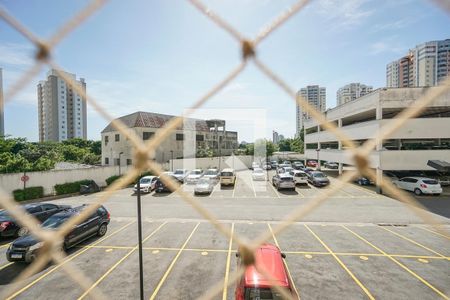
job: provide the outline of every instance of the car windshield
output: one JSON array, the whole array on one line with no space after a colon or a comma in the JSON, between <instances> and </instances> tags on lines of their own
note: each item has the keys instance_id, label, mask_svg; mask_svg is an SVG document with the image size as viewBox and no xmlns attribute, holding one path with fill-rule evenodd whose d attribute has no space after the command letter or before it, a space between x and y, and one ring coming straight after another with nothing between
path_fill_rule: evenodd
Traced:
<instances>
[{"instance_id":1,"label":"car windshield","mask_svg":"<svg viewBox=\"0 0 450 300\"><path fill-rule=\"evenodd\" d=\"M42 227L47 228L57 228L66 221L69 217L55 216L53 216L48 219L42 224Z\"/></svg>"},{"instance_id":2,"label":"car windshield","mask_svg":"<svg viewBox=\"0 0 450 300\"><path fill-rule=\"evenodd\" d=\"M198 182L199 185L209 184L210 181L206 178L201 178Z\"/></svg>"},{"instance_id":3,"label":"car windshield","mask_svg":"<svg viewBox=\"0 0 450 300\"><path fill-rule=\"evenodd\" d=\"M263 170L261 169L256 169L255 168L254 173L263 173Z\"/></svg>"},{"instance_id":4,"label":"car windshield","mask_svg":"<svg viewBox=\"0 0 450 300\"><path fill-rule=\"evenodd\" d=\"M141 184L146 184L151 182L151 179L149 178L142 178L140 181Z\"/></svg>"},{"instance_id":5,"label":"car windshield","mask_svg":"<svg viewBox=\"0 0 450 300\"><path fill-rule=\"evenodd\" d=\"M424 180L422 181L426 184L434 185L438 184L438 181L436 180L428 179L429 180Z\"/></svg>"},{"instance_id":6,"label":"car windshield","mask_svg":"<svg viewBox=\"0 0 450 300\"><path fill-rule=\"evenodd\" d=\"M282 298L281 294L274 290L273 291L269 288L246 288L245 293L245 300L264 300L266 299L281 300Z\"/></svg>"},{"instance_id":7,"label":"car windshield","mask_svg":"<svg viewBox=\"0 0 450 300\"><path fill-rule=\"evenodd\" d=\"M194 170L194 172L193 170L191 174L194 175L199 175L203 172L200 170Z\"/></svg>"},{"instance_id":8,"label":"car windshield","mask_svg":"<svg viewBox=\"0 0 450 300\"><path fill-rule=\"evenodd\" d=\"M179 169L181 170L177 170L173 173L176 174L184 174L184 170Z\"/></svg>"},{"instance_id":9,"label":"car windshield","mask_svg":"<svg viewBox=\"0 0 450 300\"><path fill-rule=\"evenodd\" d=\"M209 170L205 172L205 175L217 175L217 171L213 170Z\"/></svg>"},{"instance_id":10,"label":"car windshield","mask_svg":"<svg viewBox=\"0 0 450 300\"><path fill-rule=\"evenodd\" d=\"M231 172L223 172L222 171L221 176L233 176L233 173Z\"/></svg>"},{"instance_id":11,"label":"car windshield","mask_svg":"<svg viewBox=\"0 0 450 300\"><path fill-rule=\"evenodd\" d=\"M314 172L313 177L319 178L322 178L327 177L322 173L315 173Z\"/></svg>"}]
</instances>

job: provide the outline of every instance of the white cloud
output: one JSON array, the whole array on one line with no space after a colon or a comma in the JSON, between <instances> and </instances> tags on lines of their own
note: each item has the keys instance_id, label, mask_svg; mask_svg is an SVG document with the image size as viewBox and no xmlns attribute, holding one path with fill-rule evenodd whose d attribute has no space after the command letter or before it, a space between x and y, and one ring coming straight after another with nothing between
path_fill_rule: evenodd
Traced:
<instances>
[{"instance_id":1,"label":"white cloud","mask_svg":"<svg viewBox=\"0 0 450 300\"><path fill-rule=\"evenodd\" d=\"M372 15L374 12L373 10L365 8L364 6L369 0L347 0L343 1L327 0L319 0L317 10L319 14L328 19L331 23L333 29L346 29L350 27L361 23L365 19Z\"/></svg>"},{"instance_id":2,"label":"white cloud","mask_svg":"<svg viewBox=\"0 0 450 300\"><path fill-rule=\"evenodd\" d=\"M33 50L32 46L24 44L10 43L5 43L0 45L0 66L11 66L18 67L22 68L31 66L34 62L34 61L31 55Z\"/></svg>"},{"instance_id":3,"label":"white cloud","mask_svg":"<svg viewBox=\"0 0 450 300\"><path fill-rule=\"evenodd\" d=\"M369 54L372 55L377 55L383 53L391 53L400 54L407 51L407 50L408 49L403 46L398 44L399 43L395 40L395 36L390 38L386 39L372 43L369 47Z\"/></svg>"}]
</instances>

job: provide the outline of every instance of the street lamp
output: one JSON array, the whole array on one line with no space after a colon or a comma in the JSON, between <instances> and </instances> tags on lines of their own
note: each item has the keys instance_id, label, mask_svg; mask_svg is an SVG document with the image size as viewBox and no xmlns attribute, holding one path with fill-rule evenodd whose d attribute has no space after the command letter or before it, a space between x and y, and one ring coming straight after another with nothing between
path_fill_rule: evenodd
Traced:
<instances>
[{"instance_id":1,"label":"street lamp","mask_svg":"<svg viewBox=\"0 0 450 300\"><path fill-rule=\"evenodd\" d=\"M119 159L118 163L119 169L119 176L121 176L121 156L123 153L124 152L120 152L119 155Z\"/></svg>"},{"instance_id":2,"label":"street lamp","mask_svg":"<svg viewBox=\"0 0 450 300\"><path fill-rule=\"evenodd\" d=\"M320 164L319 155L320 149L318 149L320 148L316 149L317 153L317 170L320 170L321 169Z\"/></svg>"}]
</instances>

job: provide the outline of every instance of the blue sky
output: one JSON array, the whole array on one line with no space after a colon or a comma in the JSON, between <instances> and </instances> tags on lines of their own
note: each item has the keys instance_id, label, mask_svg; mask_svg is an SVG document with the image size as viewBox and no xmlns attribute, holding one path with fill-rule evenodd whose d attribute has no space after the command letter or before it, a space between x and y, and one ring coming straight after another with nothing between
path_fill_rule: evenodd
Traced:
<instances>
[{"instance_id":1,"label":"blue sky","mask_svg":"<svg viewBox=\"0 0 450 300\"><path fill-rule=\"evenodd\" d=\"M121 1L113 0L67 37L55 50L53 57L65 70L86 79L88 92L111 114L117 117L140 110L179 115L240 62L239 44L185 0ZM351 82L361 82L378 88L385 86L385 70L386 64L406 53L408 49L425 41L450 38L450 16L427 0L315 0L261 43L257 51L260 58L296 90L311 83L327 87L327 108L335 107L337 88ZM246 70L231 84L205 105L206 110L227 108L218 118L226 118L235 111L245 116L246 109L265 109L265 136L270 137L273 129L289 137L295 134L295 103L250 63ZM56 28L89 2L83 1L3 0L1 5L37 35L43 38L50 37ZM290 0L203 0L206 4L247 37L252 37L271 20L296 1ZM38 140L36 83L45 77L46 69L12 99L8 99L5 109L5 132L15 137L25 137L32 141ZM0 19L0 66L3 70L5 91L33 62L34 47L16 31ZM252 140L256 136L252 120L229 120L228 129L239 131L240 140ZM88 105L88 139L99 139L101 130L108 124Z\"/></svg>"}]
</instances>

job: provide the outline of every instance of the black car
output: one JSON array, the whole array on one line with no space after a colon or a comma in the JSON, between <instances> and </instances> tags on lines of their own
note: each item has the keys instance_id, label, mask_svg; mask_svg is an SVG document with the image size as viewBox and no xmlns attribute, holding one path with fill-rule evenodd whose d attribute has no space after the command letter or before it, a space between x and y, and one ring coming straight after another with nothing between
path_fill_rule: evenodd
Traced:
<instances>
[{"instance_id":1,"label":"black car","mask_svg":"<svg viewBox=\"0 0 450 300\"><path fill-rule=\"evenodd\" d=\"M368 178L364 177L359 177L354 180L354 182L360 185L371 185L372 183Z\"/></svg>"},{"instance_id":2,"label":"black car","mask_svg":"<svg viewBox=\"0 0 450 300\"><path fill-rule=\"evenodd\" d=\"M155 192L158 193L172 192L172 190L159 178L158 178L155 184ZM175 183L179 184L179 182L177 178L173 176L169 176L170 178L174 180Z\"/></svg>"},{"instance_id":3,"label":"black car","mask_svg":"<svg viewBox=\"0 0 450 300\"><path fill-rule=\"evenodd\" d=\"M315 171L308 173L308 182L317 187L325 186L329 184L330 182L326 175L323 173L318 171Z\"/></svg>"},{"instance_id":4,"label":"black car","mask_svg":"<svg viewBox=\"0 0 450 300\"><path fill-rule=\"evenodd\" d=\"M74 227L74 228L64 239L63 250L70 248L94 235L102 236L106 234L108 225L110 221L110 214L102 205L90 216L80 224ZM20 238L11 243L6 253L7 260L11 262L23 262L30 263L37 257L39 250L44 244L31 234L20 237ZM55 214L46 220L42 225L42 227L48 230L55 230L70 218L81 213L87 206L83 205L75 208L68 208L61 212Z\"/></svg>"},{"instance_id":5,"label":"black car","mask_svg":"<svg viewBox=\"0 0 450 300\"><path fill-rule=\"evenodd\" d=\"M22 206L25 211L29 214L34 216L38 221L43 222L53 215L65 209L70 208L70 206L66 205L59 205L47 203L38 203L36 204L27 204ZM22 228L20 224L5 210L0 210L0 237L19 237L25 235L29 231L25 228Z\"/></svg>"}]
</instances>

